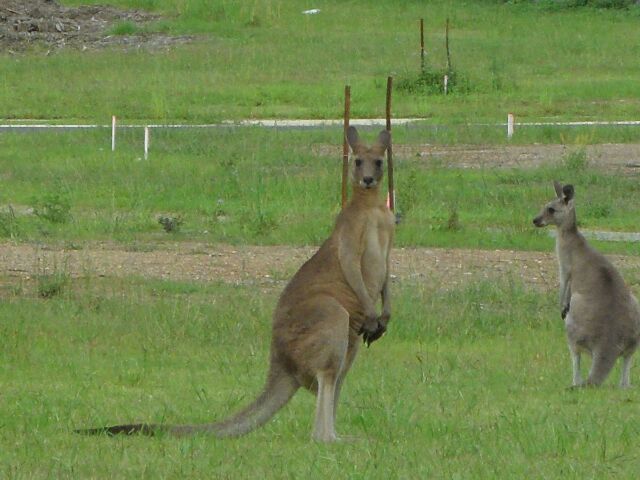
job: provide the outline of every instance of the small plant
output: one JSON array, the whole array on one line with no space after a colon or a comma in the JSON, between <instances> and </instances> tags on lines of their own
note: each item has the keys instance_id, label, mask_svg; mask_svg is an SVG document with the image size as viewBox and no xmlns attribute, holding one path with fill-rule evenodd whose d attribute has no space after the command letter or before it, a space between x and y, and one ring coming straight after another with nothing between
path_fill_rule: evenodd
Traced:
<instances>
[{"instance_id":1,"label":"small plant","mask_svg":"<svg viewBox=\"0 0 640 480\"><path fill-rule=\"evenodd\" d=\"M415 206L419 205L421 192L416 186L418 184L418 175L416 170L411 170L406 176L406 180L396 192L398 197L398 202L402 209L403 214L409 211Z\"/></svg>"},{"instance_id":2,"label":"small plant","mask_svg":"<svg viewBox=\"0 0 640 480\"><path fill-rule=\"evenodd\" d=\"M397 83L397 88L400 90L415 94L422 94L431 95L444 93L444 79L445 71L430 70L427 66L420 71L416 77L401 78ZM448 89L452 88L450 79L448 85Z\"/></svg>"},{"instance_id":3,"label":"small plant","mask_svg":"<svg viewBox=\"0 0 640 480\"><path fill-rule=\"evenodd\" d=\"M0 237L13 239L19 236L19 232L16 215L14 210L12 206L8 204L8 207L4 210L0 211Z\"/></svg>"},{"instance_id":4,"label":"small plant","mask_svg":"<svg viewBox=\"0 0 640 480\"><path fill-rule=\"evenodd\" d=\"M182 217L178 216L179 217L165 216L160 216L158 219L158 223L162 225L165 231L169 233L175 233L179 231L180 227L183 223Z\"/></svg>"},{"instance_id":5,"label":"small plant","mask_svg":"<svg viewBox=\"0 0 640 480\"><path fill-rule=\"evenodd\" d=\"M569 152L565 155L562 161L563 166L569 171L576 172L585 170L588 165L588 160L585 148L581 148Z\"/></svg>"},{"instance_id":6,"label":"small plant","mask_svg":"<svg viewBox=\"0 0 640 480\"><path fill-rule=\"evenodd\" d=\"M58 194L49 194L40 198L36 198L32 202L33 213L38 217L53 223L66 223L72 219L70 211L71 207L68 199L63 197Z\"/></svg>"},{"instance_id":7,"label":"small plant","mask_svg":"<svg viewBox=\"0 0 640 480\"><path fill-rule=\"evenodd\" d=\"M69 275L64 272L56 272L52 274L43 274L38 276L37 281L37 288L38 296L45 299L50 299L60 294L68 283L69 279Z\"/></svg>"},{"instance_id":8,"label":"small plant","mask_svg":"<svg viewBox=\"0 0 640 480\"><path fill-rule=\"evenodd\" d=\"M268 234L277 228L278 224L273 216L265 212L259 211L256 220L253 225L252 229L255 234L259 236L263 236Z\"/></svg>"},{"instance_id":9,"label":"small plant","mask_svg":"<svg viewBox=\"0 0 640 480\"><path fill-rule=\"evenodd\" d=\"M456 207L453 207L450 212L446 225L445 229L449 231L457 231L461 230L462 226L460 222L459 215Z\"/></svg>"},{"instance_id":10,"label":"small plant","mask_svg":"<svg viewBox=\"0 0 640 480\"><path fill-rule=\"evenodd\" d=\"M139 28L134 22L130 21L124 21L116 23L111 29L110 32L111 35L119 35L123 36L128 35L133 35L139 32Z\"/></svg>"}]
</instances>

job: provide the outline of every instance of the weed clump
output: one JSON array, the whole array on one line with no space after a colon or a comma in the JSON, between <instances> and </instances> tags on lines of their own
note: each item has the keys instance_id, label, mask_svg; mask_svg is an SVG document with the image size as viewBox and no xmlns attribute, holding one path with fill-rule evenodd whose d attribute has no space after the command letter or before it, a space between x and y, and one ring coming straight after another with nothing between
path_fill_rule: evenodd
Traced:
<instances>
[{"instance_id":1,"label":"weed clump","mask_svg":"<svg viewBox=\"0 0 640 480\"><path fill-rule=\"evenodd\" d=\"M57 272L52 274L43 274L37 277L37 292L39 297L46 299L50 299L60 294L69 281L69 274L62 272Z\"/></svg>"},{"instance_id":2,"label":"weed clump","mask_svg":"<svg viewBox=\"0 0 640 480\"><path fill-rule=\"evenodd\" d=\"M5 210L0 210L0 237L13 239L19 236L19 230L17 220L14 209L10 204Z\"/></svg>"},{"instance_id":3,"label":"weed clump","mask_svg":"<svg viewBox=\"0 0 640 480\"><path fill-rule=\"evenodd\" d=\"M178 216L179 217L165 216L160 216L158 219L158 223L161 224L164 229L167 233L175 233L179 231L180 227L183 223L182 217Z\"/></svg>"},{"instance_id":4,"label":"weed clump","mask_svg":"<svg viewBox=\"0 0 640 480\"><path fill-rule=\"evenodd\" d=\"M424 57L421 58L421 67L417 76L409 76L405 78L401 78L397 83L397 89L405 91L414 94L424 94L428 95L445 94L452 92L465 92L469 90L468 84L456 70L452 66L449 45L449 19L447 19L445 32L446 66L444 69L429 67L425 62Z\"/></svg>"},{"instance_id":5,"label":"weed clump","mask_svg":"<svg viewBox=\"0 0 640 480\"><path fill-rule=\"evenodd\" d=\"M110 33L113 35L119 35L123 36L128 35L133 35L139 32L139 28L134 22L130 21L122 21L117 23L111 28Z\"/></svg>"},{"instance_id":6,"label":"weed clump","mask_svg":"<svg viewBox=\"0 0 640 480\"><path fill-rule=\"evenodd\" d=\"M433 69L426 66L414 77L409 77L401 78L397 83L397 89L413 94L435 95L456 92L463 93L469 91L468 83L460 77L458 73L452 69ZM447 78L447 86L445 92L445 75Z\"/></svg>"},{"instance_id":7,"label":"weed clump","mask_svg":"<svg viewBox=\"0 0 640 480\"><path fill-rule=\"evenodd\" d=\"M588 160L585 148L580 148L580 149L568 152L562 160L562 164L564 168L571 172L580 172L585 170L588 166Z\"/></svg>"},{"instance_id":8,"label":"weed clump","mask_svg":"<svg viewBox=\"0 0 640 480\"><path fill-rule=\"evenodd\" d=\"M49 222L61 224L66 223L71 220L71 206L69 200L57 194L47 194L40 198L36 198L32 200L32 207L34 215Z\"/></svg>"},{"instance_id":9,"label":"weed clump","mask_svg":"<svg viewBox=\"0 0 640 480\"><path fill-rule=\"evenodd\" d=\"M638 4L638 0L536 0L532 1L530 0L526 3L534 3L543 8L550 9L567 9L583 7L590 7L600 9L628 9L632 7L636 7Z\"/></svg>"}]
</instances>

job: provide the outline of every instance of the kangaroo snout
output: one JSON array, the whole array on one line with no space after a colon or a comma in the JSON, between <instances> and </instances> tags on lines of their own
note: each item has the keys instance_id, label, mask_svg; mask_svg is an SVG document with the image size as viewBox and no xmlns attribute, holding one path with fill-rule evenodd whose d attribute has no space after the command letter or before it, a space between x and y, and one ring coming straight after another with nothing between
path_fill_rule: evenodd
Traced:
<instances>
[{"instance_id":1,"label":"kangaroo snout","mask_svg":"<svg viewBox=\"0 0 640 480\"><path fill-rule=\"evenodd\" d=\"M533 219L533 223L536 227L540 227L544 226L541 217L536 217Z\"/></svg>"},{"instance_id":2,"label":"kangaroo snout","mask_svg":"<svg viewBox=\"0 0 640 480\"><path fill-rule=\"evenodd\" d=\"M374 182L374 178L371 176L367 176L363 177L363 183L367 186L371 186Z\"/></svg>"}]
</instances>

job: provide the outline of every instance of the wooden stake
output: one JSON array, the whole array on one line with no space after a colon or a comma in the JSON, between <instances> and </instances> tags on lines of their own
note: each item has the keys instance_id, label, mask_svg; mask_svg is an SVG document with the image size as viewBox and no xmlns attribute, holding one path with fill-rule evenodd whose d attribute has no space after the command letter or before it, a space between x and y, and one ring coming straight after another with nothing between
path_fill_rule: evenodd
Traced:
<instances>
[{"instance_id":1,"label":"wooden stake","mask_svg":"<svg viewBox=\"0 0 640 480\"><path fill-rule=\"evenodd\" d=\"M447 73L450 73L451 71L450 48L449 50L449 18L446 19L445 39L445 43L447 59Z\"/></svg>"},{"instance_id":2,"label":"wooden stake","mask_svg":"<svg viewBox=\"0 0 640 480\"><path fill-rule=\"evenodd\" d=\"M350 86L346 84L344 92L344 108L343 143L342 170L342 208L345 208L348 198L348 183L349 167L348 163L349 155L349 147L346 135L349 127L350 107Z\"/></svg>"},{"instance_id":3,"label":"wooden stake","mask_svg":"<svg viewBox=\"0 0 640 480\"><path fill-rule=\"evenodd\" d=\"M421 59L421 70L424 71L425 65L425 59L424 38L424 22L422 18L420 20L420 37Z\"/></svg>"},{"instance_id":4,"label":"wooden stake","mask_svg":"<svg viewBox=\"0 0 640 480\"><path fill-rule=\"evenodd\" d=\"M395 194L394 189L393 166L392 146L391 142L387 150L388 174L388 182L389 208L393 213L395 206ZM386 127L387 131L391 132L391 101L393 77L389 76L387 80L386 103Z\"/></svg>"}]
</instances>

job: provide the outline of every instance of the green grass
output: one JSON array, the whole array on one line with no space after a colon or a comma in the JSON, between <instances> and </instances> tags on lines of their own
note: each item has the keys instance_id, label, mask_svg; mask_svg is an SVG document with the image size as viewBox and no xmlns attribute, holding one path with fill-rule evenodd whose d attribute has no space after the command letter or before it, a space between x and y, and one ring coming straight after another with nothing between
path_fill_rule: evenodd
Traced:
<instances>
[{"instance_id":1,"label":"green grass","mask_svg":"<svg viewBox=\"0 0 640 480\"><path fill-rule=\"evenodd\" d=\"M278 292L258 288L136 280L82 279L50 300L39 299L26 288L19 294L5 294L0 311L2 412L0 444L12 447L0 449L0 475L10 478L151 477L277 478L307 476L311 478L505 478L524 477L565 478L630 477L636 473L638 427L632 420L638 401L635 391L615 390L618 370L603 389L575 392L564 390L570 380L570 365L554 295L528 291L517 280L480 283L445 292L418 284L396 285L394 317L388 335L369 349L362 349L346 381L337 426L339 432L359 438L350 444L319 445L309 441L315 400L303 391L265 427L243 438L225 441L208 438L86 438L71 433L74 428L128 421L203 422L218 419L250 401L262 386L268 355L270 314Z\"/></svg>"},{"instance_id":2,"label":"green grass","mask_svg":"<svg viewBox=\"0 0 640 480\"><path fill-rule=\"evenodd\" d=\"M74 428L133 421L184 423L216 420L248 403L263 385L270 338L270 319L280 288L94 277L71 278L62 264L29 280L0 279L0 477L7 478L586 478L635 478L638 468L637 393L617 390L618 368L602 389L569 392L570 363L554 292L537 292L510 275L444 289L437 278L425 283L394 283L394 310L388 336L361 352L345 384L337 426L339 433L358 437L352 444L319 445L309 441L315 400L303 391L262 430L228 442L207 438L86 438L72 434ZM164 52L62 51L46 56L38 49L0 61L0 117L70 119L106 123L113 113L128 121L206 122L239 117L339 117L344 83L352 84L354 117L383 116L385 76L411 80L418 73L417 21L425 17L429 66L443 67L443 21L451 17L453 64L468 89L445 97L395 91L394 116L424 116L429 122L409 128L394 127L395 145L506 145L505 127L471 126L466 123L503 122L508 111L518 119L636 119L639 96L637 11L558 10L488 1L378 2L322 0L311 5L301 1L111 0L113 4L165 13L167 17L141 31L196 35L195 42ZM328 234L339 207L340 129L307 130L218 129L214 130L152 130L150 160L142 160L142 129L120 130L115 154L110 151L109 130L0 134L0 240L79 248L94 241L117 241L136 249L152 249L155 243L189 241L242 244L319 244ZM544 167L525 169L457 169L432 160L396 155L397 202L403 216L396 245L551 250L553 240L530 224L542 204L553 196L552 179L573 182L581 226L593 229L637 231L639 178L594 168L583 160L581 147L595 143L640 141L639 128L518 128L511 144L554 143L569 145L569 154ZM599 243L600 250L638 255L640 245ZM161 214L183 220L178 232L167 234L157 220ZM131 34L131 25L118 24L111 33ZM624 272L637 294L637 271ZM300 11L320 7L321 15L306 17ZM66 5L100 2L73 0Z\"/></svg>"},{"instance_id":3,"label":"green grass","mask_svg":"<svg viewBox=\"0 0 640 480\"><path fill-rule=\"evenodd\" d=\"M322 0L314 4L322 13L308 17L300 13L310 5L304 1L256 0L249 2L198 0L122 0L114 2L118 6L144 8L166 14L166 18L142 29L172 34L196 34L194 44L176 47L167 52L123 52L116 49L84 52L63 51L47 56L38 51L31 55L5 56L0 68L0 118L52 118L103 121L115 113L123 118L200 122L243 117L340 117L344 83L352 84L352 116L383 116L385 80L390 73L398 80L415 78L419 69L418 20L425 18L428 64L437 69L444 67L444 22L450 17L453 66L468 87L467 92L443 97L396 91L393 102L395 116L421 116L440 123L473 120L497 121L512 111L521 119L588 119L636 118L638 107L638 46L637 11L564 10L555 12L530 6L474 1L461 3L444 0L425 2ZM64 3L101 3L85 0Z\"/></svg>"},{"instance_id":4,"label":"green grass","mask_svg":"<svg viewBox=\"0 0 640 480\"><path fill-rule=\"evenodd\" d=\"M108 130L27 134L2 134L6 159L0 167L0 237L26 242L83 242L97 240L114 240L125 243L191 240L240 244L277 244L318 245L328 235L339 208L340 158L336 144L340 130L269 130L249 128L181 131L159 130L152 131L150 159L141 160L142 130L121 130L116 153L110 151ZM396 155L397 202L403 217L397 236L397 245L548 250L552 243L547 231L533 229L531 221L543 204L553 196L551 183L553 179L575 183L579 221L584 228L636 232L640 206L636 201L639 190L637 176L599 170L587 163L581 153L581 145L575 145L548 166L526 169L456 169L432 160ZM427 128L396 129L396 144L414 145L439 140ZM160 215L181 218L180 231L168 235L157 221ZM638 254L638 245L606 244L605 250ZM584 140L586 133L574 132L576 140ZM373 137L373 132L365 132L365 138Z\"/></svg>"},{"instance_id":5,"label":"green grass","mask_svg":"<svg viewBox=\"0 0 640 480\"><path fill-rule=\"evenodd\" d=\"M115 24L110 30L110 34L115 35L132 35L138 33L139 29L135 23L130 21L123 21Z\"/></svg>"}]
</instances>

